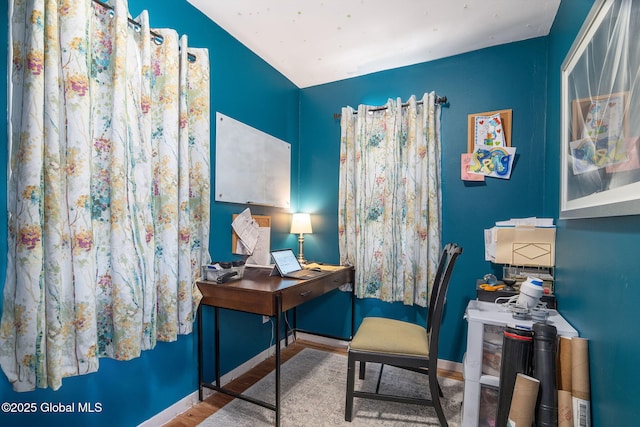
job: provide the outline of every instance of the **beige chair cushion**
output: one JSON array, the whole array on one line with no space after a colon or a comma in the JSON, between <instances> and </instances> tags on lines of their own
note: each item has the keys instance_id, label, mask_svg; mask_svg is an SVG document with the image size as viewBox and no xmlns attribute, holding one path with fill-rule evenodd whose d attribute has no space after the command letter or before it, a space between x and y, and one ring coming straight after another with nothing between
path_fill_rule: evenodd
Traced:
<instances>
[{"instance_id":1,"label":"beige chair cushion","mask_svg":"<svg viewBox=\"0 0 640 427\"><path fill-rule=\"evenodd\" d=\"M350 345L351 350L396 354L403 354L423 356L428 356L429 348L426 330L424 327L406 322L392 319L373 317L366 317L359 328Z\"/></svg>"}]
</instances>

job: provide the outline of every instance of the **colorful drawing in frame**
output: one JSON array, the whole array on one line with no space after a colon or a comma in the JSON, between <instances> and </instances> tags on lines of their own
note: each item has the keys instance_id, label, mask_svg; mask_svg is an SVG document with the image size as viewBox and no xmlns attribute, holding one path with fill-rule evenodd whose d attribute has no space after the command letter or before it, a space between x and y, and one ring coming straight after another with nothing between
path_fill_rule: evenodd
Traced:
<instances>
[{"instance_id":1,"label":"colorful drawing in frame","mask_svg":"<svg viewBox=\"0 0 640 427\"><path fill-rule=\"evenodd\" d=\"M590 218L635 215L640 214L640 169L634 168L633 147L629 147L627 138L634 138L640 135L638 126L640 110L638 86L628 70L640 70L640 57L634 49L630 49L629 36L639 34L640 22L637 18L640 11L640 2L608 0L595 1L587 19L582 26L561 66L561 122L560 219ZM621 141L613 159L613 164L608 160L604 162L605 166L583 174L575 174L573 168L576 157L574 153L579 144L573 142L591 136L598 139L607 137L607 155L611 154L609 141ZM582 166L599 166L598 158L589 160L587 155ZM595 140L592 147L594 154L598 144ZM626 161L614 163L626 156ZM619 151L626 154L618 157Z\"/></svg>"},{"instance_id":2,"label":"colorful drawing in frame","mask_svg":"<svg viewBox=\"0 0 640 427\"><path fill-rule=\"evenodd\" d=\"M486 176L504 179L510 179L510 176L516 151L516 147L493 147L482 145L478 145L474 151L472 160L468 168L469 173L481 174Z\"/></svg>"},{"instance_id":3,"label":"colorful drawing in frame","mask_svg":"<svg viewBox=\"0 0 640 427\"><path fill-rule=\"evenodd\" d=\"M571 155L572 159L572 168L574 175L576 175L625 162L629 160L628 153L624 139L614 138L616 139L604 138L596 140L589 138L582 139L570 142Z\"/></svg>"},{"instance_id":4,"label":"colorful drawing in frame","mask_svg":"<svg viewBox=\"0 0 640 427\"><path fill-rule=\"evenodd\" d=\"M585 120L584 119L582 138L587 138L600 139L604 137L611 139L618 139L623 135L624 129L625 105L624 98L625 94L618 94L592 100L589 106Z\"/></svg>"},{"instance_id":5,"label":"colorful drawing in frame","mask_svg":"<svg viewBox=\"0 0 640 427\"><path fill-rule=\"evenodd\" d=\"M617 172L630 171L640 169L640 156L638 150L638 146L640 141L640 137L634 137L632 138L625 138L624 141L625 146L626 154L628 160L614 165L607 166L606 171L608 173L613 173Z\"/></svg>"}]
</instances>

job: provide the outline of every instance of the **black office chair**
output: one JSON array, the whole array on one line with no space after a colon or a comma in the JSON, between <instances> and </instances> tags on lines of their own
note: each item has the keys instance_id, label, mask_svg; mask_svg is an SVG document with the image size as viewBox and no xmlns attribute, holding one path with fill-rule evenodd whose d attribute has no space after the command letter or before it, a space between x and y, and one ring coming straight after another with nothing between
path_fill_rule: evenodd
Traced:
<instances>
[{"instance_id":1,"label":"black office chair","mask_svg":"<svg viewBox=\"0 0 640 427\"><path fill-rule=\"evenodd\" d=\"M443 250L434 281L428 311L426 328L412 323L397 320L375 317L366 317L349 345L345 416L345 421L351 421L353 416L353 403L354 397L430 406L434 407L441 425L448 426L440 401L442 393L437 377L438 344L440 328L448 285L456 259L462 252L462 248L455 244L449 243ZM427 374L429 378L430 399L408 397L388 394L379 392L380 378L376 392L369 392L354 390L356 362L360 362L359 369L359 378L364 379L366 362L381 363L380 376L384 365L388 365Z\"/></svg>"}]
</instances>

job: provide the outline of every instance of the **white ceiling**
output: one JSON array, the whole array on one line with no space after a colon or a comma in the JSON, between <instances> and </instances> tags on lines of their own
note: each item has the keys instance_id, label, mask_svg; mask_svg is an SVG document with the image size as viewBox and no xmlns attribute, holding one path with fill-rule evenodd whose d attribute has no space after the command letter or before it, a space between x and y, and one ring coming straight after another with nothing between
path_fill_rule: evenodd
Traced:
<instances>
[{"instance_id":1,"label":"white ceiling","mask_svg":"<svg viewBox=\"0 0 640 427\"><path fill-rule=\"evenodd\" d=\"M317 85L398 67L420 63L496 45L547 35L557 12L560 0L187 0L195 7L301 88Z\"/></svg>"}]
</instances>

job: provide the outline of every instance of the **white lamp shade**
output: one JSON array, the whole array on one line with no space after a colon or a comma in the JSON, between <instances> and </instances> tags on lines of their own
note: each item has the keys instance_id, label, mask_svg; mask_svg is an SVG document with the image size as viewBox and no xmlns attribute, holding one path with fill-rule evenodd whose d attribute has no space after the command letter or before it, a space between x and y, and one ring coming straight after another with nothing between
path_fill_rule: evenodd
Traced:
<instances>
[{"instance_id":1,"label":"white lamp shade","mask_svg":"<svg viewBox=\"0 0 640 427\"><path fill-rule=\"evenodd\" d=\"M290 233L295 234L308 234L312 233L312 229L310 219L310 214L306 213L296 213L292 215L292 220Z\"/></svg>"}]
</instances>

